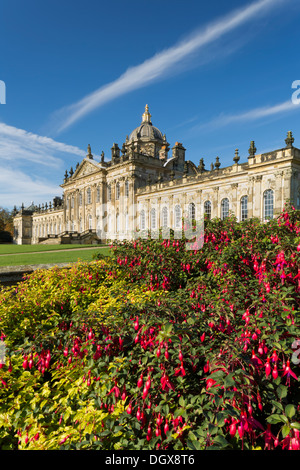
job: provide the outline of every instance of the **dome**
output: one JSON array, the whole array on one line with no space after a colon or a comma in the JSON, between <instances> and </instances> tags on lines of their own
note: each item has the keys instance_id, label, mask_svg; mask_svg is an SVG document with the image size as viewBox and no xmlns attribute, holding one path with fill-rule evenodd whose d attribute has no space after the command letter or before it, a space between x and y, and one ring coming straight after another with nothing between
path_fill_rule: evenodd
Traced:
<instances>
[{"instance_id":1,"label":"dome","mask_svg":"<svg viewBox=\"0 0 300 470\"><path fill-rule=\"evenodd\" d=\"M129 141L144 140L150 141L155 140L164 141L165 139L160 130L153 126L151 120L151 115L149 111L148 105L146 105L144 113L142 117L142 122L140 126L133 130L129 137Z\"/></svg>"}]
</instances>

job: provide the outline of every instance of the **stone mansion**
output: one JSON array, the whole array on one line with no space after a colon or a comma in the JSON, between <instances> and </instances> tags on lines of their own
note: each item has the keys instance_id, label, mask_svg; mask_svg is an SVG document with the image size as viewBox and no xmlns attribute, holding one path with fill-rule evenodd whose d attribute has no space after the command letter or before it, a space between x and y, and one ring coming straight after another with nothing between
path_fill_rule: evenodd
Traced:
<instances>
[{"instance_id":1,"label":"stone mansion","mask_svg":"<svg viewBox=\"0 0 300 470\"><path fill-rule=\"evenodd\" d=\"M23 204L20 211L15 213L14 222L14 242L18 244L59 243L97 243L112 240L132 239L137 231L155 230L162 228L180 229L183 215L197 219L205 214L211 218L225 218L232 212L240 222L248 218L257 217L264 221L279 215L286 201L290 200L300 210L300 150L293 146L294 140L292 133L288 132L283 148L262 154L256 153L255 143L251 140L247 162L240 163L239 150L235 151L232 165L222 168L218 157L208 170L201 158L198 166L186 159L186 150L181 143L176 142L170 152L170 145L160 130L153 126L147 105L141 123L126 139L121 148L115 142L112 147L110 161L105 161L103 151L99 162L95 160L89 144L86 157L73 169L66 171L62 186L64 196L54 198L51 202L37 206L33 204L25 208Z\"/></svg>"}]
</instances>

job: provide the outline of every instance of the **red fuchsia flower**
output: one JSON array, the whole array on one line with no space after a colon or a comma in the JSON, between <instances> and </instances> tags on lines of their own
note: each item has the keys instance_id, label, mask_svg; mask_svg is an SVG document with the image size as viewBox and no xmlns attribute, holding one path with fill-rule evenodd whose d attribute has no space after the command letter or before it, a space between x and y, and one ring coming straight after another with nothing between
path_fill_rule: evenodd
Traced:
<instances>
[{"instance_id":1,"label":"red fuchsia flower","mask_svg":"<svg viewBox=\"0 0 300 470\"><path fill-rule=\"evenodd\" d=\"M265 369L266 375L268 377L270 375L271 371L270 359L268 356L267 361L265 365Z\"/></svg>"},{"instance_id":2,"label":"red fuchsia flower","mask_svg":"<svg viewBox=\"0 0 300 470\"><path fill-rule=\"evenodd\" d=\"M216 382L214 379L209 378L208 380L207 378L206 384L206 388L207 390L213 386Z\"/></svg>"},{"instance_id":3,"label":"red fuchsia flower","mask_svg":"<svg viewBox=\"0 0 300 470\"><path fill-rule=\"evenodd\" d=\"M292 437L291 442L292 450L300 450L299 434L300 434L298 429L294 429L293 432L294 436Z\"/></svg>"},{"instance_id":4,"label":"red fuchsia flower","mask_svg":"<svg viewBox=\"0 0 300 470\"><path fill-rule=\"evenodd\" d=\"M264 438L265 442L264 450L271 450L273 447L274 442L276 439L276 438L271 431L271 425L269 424L267 424L267 428L263 434L264 434Z\"/></svg>"},{"instance_id":5,"label":"red fuchsia flower","mask_svg":"<svg viewBox=\"0 0 300 470\"><path fill-rule=\"evenodd\" d=\"M292 377L296 380L298 381L298 378L292 370L291 370L290 366L290 362L291 361L287 360L286 366L284 370L283 376L287 375L287 382L289 385L290 381L290 377Z\"/></svg>"},{"instance_id":6,"label":"red fuchsia flower","mask_svg":"<svg viewBox=\"0 0 300 470\"><path fill-rule=\"evenodd\" d=\"M276 351L274 350L271 357L272 362L277 362L278 358Z\"/></svg>"},{"instance_id":7,"label":"red fuchsia flower","mask_svg":"<svg viewBox=\"0 0 300 470\"><path fill-rule=\"evenodd\" d=\"M167 375L164 373L161 378L161 383L163 391L170 389L172 389L174 392L175 388L174 385L171 383Z\"/></svg>"},{"instance_id":8,"label":"red fuchsia flower","mask_svg":"<svg viewBox=\"0 0 300 470\"><path fill-rule=\"evenodd\" d=\"M262 365L262 361L257 357L253 349L252 352L251 361L255 367L260 366Z\"/></svg>"}]
</instances>

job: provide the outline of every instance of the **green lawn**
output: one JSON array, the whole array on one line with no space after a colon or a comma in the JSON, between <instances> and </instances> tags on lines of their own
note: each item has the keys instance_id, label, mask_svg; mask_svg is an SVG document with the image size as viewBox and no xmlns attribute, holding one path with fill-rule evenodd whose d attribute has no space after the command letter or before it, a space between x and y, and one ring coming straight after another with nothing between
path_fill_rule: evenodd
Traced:
<instances>
[{"instance_id":1,"label":"green lawn","mask_svg":"<svg viewBox=\"0 0 300 470\"><path fill-rule=\"evenodd\" d=\"M90 247L95 247L95 245L86 245L74 244L52 245L24 245L4 244L0 244L0 254L8 254L27 253L47 251L58 250L63 250L79 248L83 249ZM100 245L98 245L98 248L103 247Z\"/></svg>"},{"instance_id":2,"label":"green lawn","mask_svg":"<svg viewBox=\"0 0 300 470\"><path fill-rule=\"evenodd\" d=\"M12 266L44 264L50 264L75 262L79 260L86 261L93 261L93 254L100 253L104 255L109 255L109 247L102 247L98 246L88 250L84 249L74 251L70 249L65 251L61 251L49 253L24 253L0 256L0 266Z\"/></svg>"}]
</instances>

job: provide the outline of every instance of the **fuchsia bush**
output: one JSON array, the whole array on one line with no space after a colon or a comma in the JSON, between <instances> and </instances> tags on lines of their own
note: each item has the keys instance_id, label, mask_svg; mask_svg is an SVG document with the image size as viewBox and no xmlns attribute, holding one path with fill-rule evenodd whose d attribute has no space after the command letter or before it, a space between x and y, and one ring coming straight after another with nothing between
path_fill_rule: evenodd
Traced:
<instances>
[{"instance_id":1,"label":"fuchsia bush","mask_svg":"<svg viewBox=\"0 0 300 470\"><path fill-rule=\"evenodd\" d=\"M16 291L2 290L0 301L0 327L9 351L6 365L1 368L0 437L5 448L122 449L166 449L170 450L239 449L300 450L299 368L300 348L299 306L300 302L300 215L293 207L287 205L279 218L263 224L254 218L239 224L233 219L206 221L204 247L198 251L186 251L185 240L138 240L111 246L111 259L77 266L66 272L57 270L32 274ZM34 391L35 401L29 400L24 383Z\"/></svg>"}]
</instances>

